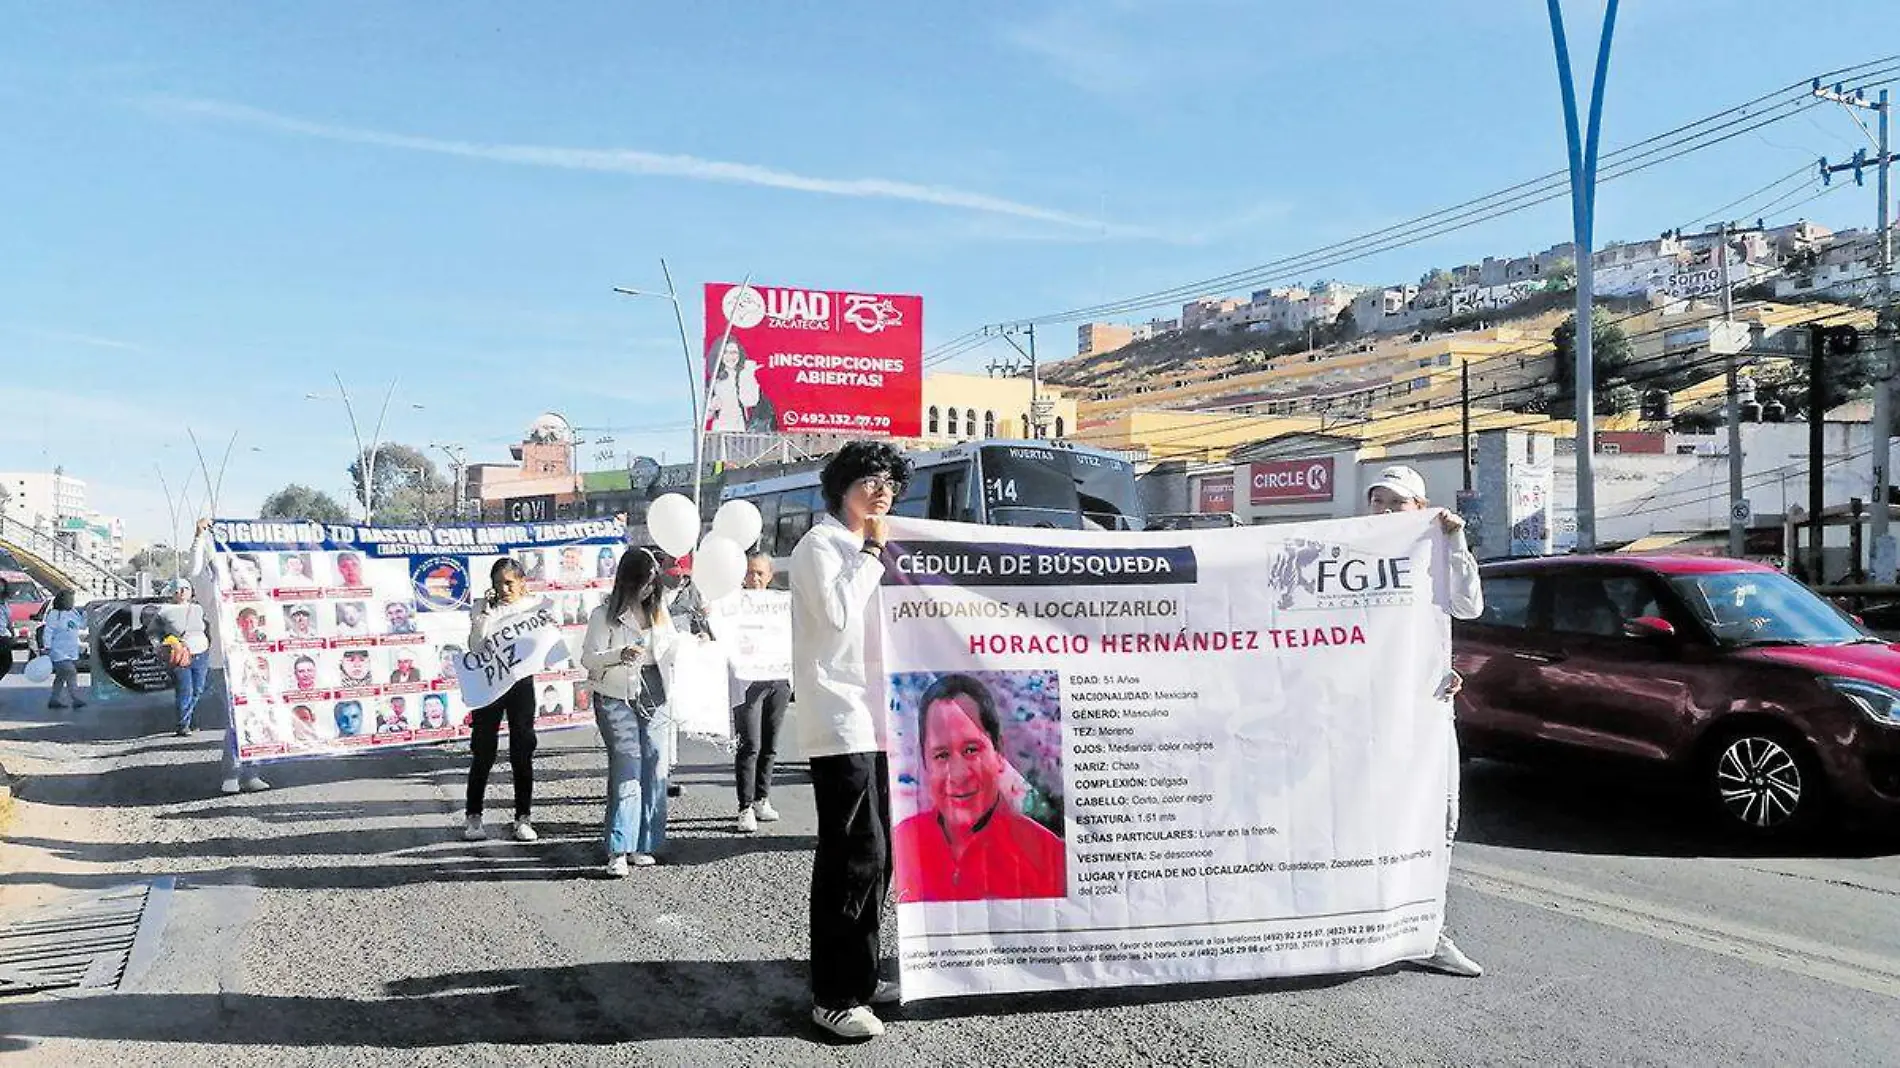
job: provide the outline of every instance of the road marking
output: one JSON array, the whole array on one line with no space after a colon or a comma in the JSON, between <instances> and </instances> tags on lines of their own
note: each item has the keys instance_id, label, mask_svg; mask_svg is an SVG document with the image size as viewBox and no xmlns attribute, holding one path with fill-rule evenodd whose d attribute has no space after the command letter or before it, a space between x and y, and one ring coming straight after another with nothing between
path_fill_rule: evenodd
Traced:
<instances>
[{"instance_id":1,"label":"road marking","mask_svg":"<svg viewBox=\"0 0 1900 1068\"><path fill-rule=\"evenodd\" d=\"M1560 880L1461 859L1454 864L1453 881L1464 888L1611 927L1884 996L1900 998L1900 959L1802 939L1744 923L1714 918Z\"/></svg>"}]
</instances>

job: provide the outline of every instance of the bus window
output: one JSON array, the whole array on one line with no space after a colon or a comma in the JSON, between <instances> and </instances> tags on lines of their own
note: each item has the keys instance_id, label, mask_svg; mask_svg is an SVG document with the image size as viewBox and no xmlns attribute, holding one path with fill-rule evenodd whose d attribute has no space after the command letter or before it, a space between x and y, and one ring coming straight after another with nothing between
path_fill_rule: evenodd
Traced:
<instances>
[{"instance_id":1,"label":"bus window","mask_svg":"<svg viewBox=\"0 0 1900 1068\"><path fill-rule=\"evenodd\" d=\"M823 508L820 490L816 487L786 492L779 497L776 522L777 544L787 555L822 513Z\"/></svg>"},{"instance_id":2,"label":"bus window","mask_svg":"<svg viewBox=\"0 0 1900 1068\"><path fill-rule=\"evenodd\" d=\"M891 514L919 518L930 518L932 474L940 469L914 470L911 480L907 483L901 496L892 503Z\"/></svg>"},{"instance_id":3,"label":"bus window","mask_svg":"<svg viewBox=\"0 0 1900 1068\"><path fill-rule=\"evenodd\" d=\"M779 499L777 495L768 494L752 499L752 503L758 508L761 518L760 550L768 555L776 554L779 550L775 547L779 509ZM784 551L788 554L791 546L787 546Z\"/></svg>"},{"instance_id":4,"label":"bus window","mask_svg":"<svg viewBox=\"0 0 1900 1068\"><path fill-rule=\"evenodd\" d=\"M969 504L967 491L969 483L965 465L934 470L929 481L929 503L928 518L964 522L974 521Z\"/></svg>"}]
</instances>

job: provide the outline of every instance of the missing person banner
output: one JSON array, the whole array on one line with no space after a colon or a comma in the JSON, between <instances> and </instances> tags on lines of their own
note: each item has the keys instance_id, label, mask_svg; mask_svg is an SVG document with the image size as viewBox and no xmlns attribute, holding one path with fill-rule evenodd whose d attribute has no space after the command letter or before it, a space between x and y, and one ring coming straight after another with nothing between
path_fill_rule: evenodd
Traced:
<instances>
[{"instance_id":1,"label":"missing person banner","mask_svg":"<svg viewBox=\"0 0 1900 1068\"><path fill-rule=\"evenodd\" d=\"M540 647L541 659L531 664L536 690L536 728L542 730L591 724L592 696L585 673L566 654L579 648L589 613L609 593L624 541L623 525L609 520L410 529L292 522L226 520L212 525L217 612L214 634L221 642L241 762L350 753L368 748L447 741L470 736L472 710L492 699L491 689L463 690L468 671L481 675L481 650L468 650L470 607L488 593L490 568L503 555L521 563L529 584L528 606L545 621L516 653L527 662ZM558 641L566 646L551 663L547 655ZM511 680L525 672L518 664L507 673Z\"/></svg>"},{"instance_id":2,"label":"missing person banner","mask_svg":"<svg viewBox=\"0 0 1900 1068\"><path fill-rule=\"evenodd\" d=\"M1445 832L1452 710L1438 695L1451 661L1441 534L1430 512L1317 523L1171 533L1125 534L985 527L892 518L875 645L888 713L900 954L905 998L1363 971L1431 953L1441 924L1449 855Z\"/></svg>"},{"instance_id":3,"label":"missing person banner","mask_svg":"<svg viewBox=\"0 0 1900 1068\"><path fill-rule=\"evenodd\" d=\"M743 589L707 606L708 622L726 652L733 676L743 682L789 680L791 676L791 602L789 592L769 589Z\"/></svg>"}]
</instances>

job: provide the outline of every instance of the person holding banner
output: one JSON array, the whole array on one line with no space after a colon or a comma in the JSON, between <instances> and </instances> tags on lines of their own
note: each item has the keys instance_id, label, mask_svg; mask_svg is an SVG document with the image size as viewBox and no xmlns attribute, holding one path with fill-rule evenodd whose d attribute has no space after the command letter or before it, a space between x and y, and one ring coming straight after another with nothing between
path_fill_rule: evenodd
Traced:
<instances>
[{"instance_id":1,"label":"person holding banner","mask_svg":"<svg viewBox=\"0 0 1900 1068\"><path fill-rule=\"evenodd\" d=\"M579 660L592 682L594 715L608 752L608 783L604 836L609 877L626 877L631 866L652 866L664 842L667 807L667 779L671 753L665 702L664 667L680 637L665 606L658 559L650 550L638 546L625 552L617 565L614 585L607 599L590 614Z\"/></svg>"},{"instance_id":2,"label":"person holding banner","mask_svg":"<svg viewBox=\"0 0 1900 1068\"><path fill-rule=\"evenodd\" d=\"M176 609L169 606L165 611L174 613L173 622L182 621L187 631L183 640L188 650L195 644L189 633L194 621L204 644L203 670L199 672L197 656L193 658L189 681L194 689L191 704L193 711L203 696L210 671L217 668L228 691L229 671L223 655L222 634L216 634L220 575L213 562L211 520L203 517L198 522L190 551L189 582L182 583L184 591L179 604L195 593L198 602ZM240 740L235 718L227 708L226 725L222 748L220 792L227 795L268 790L272 787L252 768L243 768L238 759ZM188 716L181 713L181 733L188 733ZM185 681L174 668L175 687L182 688ZM236 585L244 580L233 568L230 580ZM165 626L163 611L158 625Z\"/></svg>"},{"instance_id":3,"label":"person holding banner","mask_svg":"<svg viewBox=\"0 0 1900 1068\"><path fill-rule=\"evenodd\" d=\"M539 838L531 822L533 787L532 759L536 750L534 677L528 673L513 683L499 698L471 712L471 765L467 787L464 840L479 841L488 837L482 821L487 782L498 752L500 727L505 715L509 729L509 753L514 789L514 819L511 832L515 841L534 842ZM528 578L517 560L503 556L491 568L491 589L470 614L469 648L479 649L492 630L511 620L522 606L528 590Z\"/></svg>"},{"instance_id":4,"label":"person holding banner","mask_svg":"<svg viewBox=\"0 0 1900 1068\"><path fill-rule=\"evenodd\" d=\"M1474 619L1483 613L1483 597L1478 564L1467 544L1464 519L1452 511L1439 509L1439 524L1450 540L1446 610L1455 619ZM1422 475L1410 466L1396 465L1383 469L1367 493L1368 512L1375 515L1428 509L1430 505ZM1414 962L1421 967L1461 977L1479 977L1484 969L1461 951L1443 928L1432 956ZM1459 814L1460 766L1453 715L1447 715L1446 727L1453 732L1449 752L1446 840L1448 856L1455 838ZM1452 700L1461 688L1462 681L1455 671L1449 672L1437 695L1451 713Z\"/></svg>"},{"instance_id":5,"label":"person holding banner","mask_svg":"<svg viewBox=\"0 0 1900 1068\"><path fill-rule=\"evenodd\" d=\"M800 701L798 735L810 765L818 822L810 906L811 979L814 1023L840 1038L867 1039L883 1034L885 1027L869 1006L898 1000L897 983L879 981L880 915L892 872L890 805L884 717L871 692L865 661L867 618L884 572L885 517L911 475L911 463L889 443L858 440L846 443L825 466L820 481L828 513L801 538L793 552L790 573L793 619L793 684Z\"/></svg>"},{"instance_id":6,"label":"person holding banner","mask_svg":"<svg viewBox=\"0 0 1900 1068\"><path fill-rule=\"evenodd\" d=\"M759 823L777 821L781 816L768 801L778 736L791 697L790 683L785 678L744 682L735 676L732 685L738 696L733 708L734 734L736 739L735 774L739 808L736 829L740 833L756 833ZM775 578L770 556L756 551L749 556L742 588L750 590L767 590Z\"/></svg>"}]
</instances>

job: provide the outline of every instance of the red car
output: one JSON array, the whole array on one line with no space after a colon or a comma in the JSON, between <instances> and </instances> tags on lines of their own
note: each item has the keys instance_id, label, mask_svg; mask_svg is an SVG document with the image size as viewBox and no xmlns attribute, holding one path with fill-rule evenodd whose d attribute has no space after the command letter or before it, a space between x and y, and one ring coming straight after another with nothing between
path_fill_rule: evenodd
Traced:
<instances>
[{"instance_id":1,"label":"red car","mask_svg":"<svg viewBox=\"0 0 1900 1068\"><path fill-rule=\"evenodd\" d=\"M35 624L32 618L49 602L45 592L27 573L0 568L0 605L4 606L6 630L4 638L0 638L0 676L10 671L17 649L23 653L30 648Z\"/></svg>"},{"instance_id":2,"label":"red car","mask_svg":"<svg viewBox=\"0 0 1900 1068\"><path fill-rule=\"evenodd\" d=\"M1770 568L1735 560L1692 557L1575 557L1500 562L1483 566L1484 616L1454 625L1455 664L1466 681L1456 707L1460 739L1468 755L1531 757L1568 753L1638 761L1679 770L1722 823L1758 835L1781 835L1812 828L1830 812L1900 827L1900 648L1889 644L1793 579Z\"/></svg>"}]
</instances>

